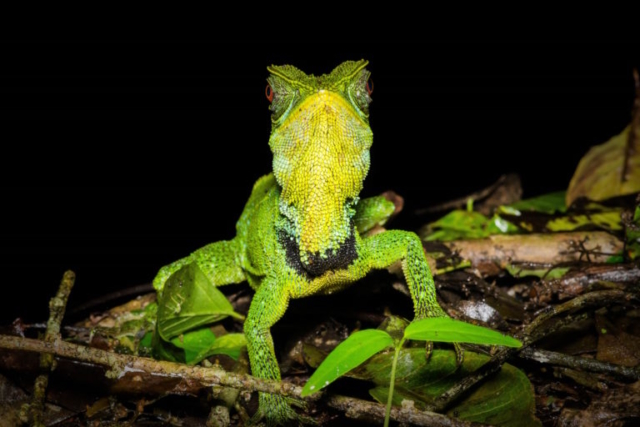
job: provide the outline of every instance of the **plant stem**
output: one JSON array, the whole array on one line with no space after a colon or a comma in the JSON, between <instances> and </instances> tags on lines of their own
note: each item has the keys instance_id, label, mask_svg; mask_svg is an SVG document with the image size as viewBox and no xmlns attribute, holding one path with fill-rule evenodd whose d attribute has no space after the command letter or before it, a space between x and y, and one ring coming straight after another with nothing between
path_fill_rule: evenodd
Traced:
<instances>
[{"instance_id":1,"label":"plant stem","mask_svg":"<svg viewBox=\"0 0 640 427\"><path fill-rule=\"evenodd\" d=\"M384 427L388 427L389 425L390 415L393 397L394 388L395 384L395 375L399 352L403 345L404 340L403 338L395 348L395 352L392 364L390 379L389 392L388 398L385 415Z\"/></svg>"}]
</instances>

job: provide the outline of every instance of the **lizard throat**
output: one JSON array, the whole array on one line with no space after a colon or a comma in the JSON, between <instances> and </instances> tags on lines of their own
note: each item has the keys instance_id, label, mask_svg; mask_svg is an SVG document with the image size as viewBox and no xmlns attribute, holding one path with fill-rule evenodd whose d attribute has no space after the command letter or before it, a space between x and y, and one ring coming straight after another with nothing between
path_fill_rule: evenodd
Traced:
<instances>
[{"instance_id":1,"label":"lizard throat","mask_svg":"<svg viewBox=\"0 0 640 427\"><path fill-rule=\"evenodd\" d=\"M279 242L286 252L286 258L288 265L294 269L299 274L308 279L312 279L321 275L328 271L347 268L350 265L358 258L356 247L353 227L351 234L341 246L336 251L332 251L324 256L319 253L307 253L304 262L301 258L298 242L283 230L278 231L278 238Z\"/></svg>"}]
</instances>

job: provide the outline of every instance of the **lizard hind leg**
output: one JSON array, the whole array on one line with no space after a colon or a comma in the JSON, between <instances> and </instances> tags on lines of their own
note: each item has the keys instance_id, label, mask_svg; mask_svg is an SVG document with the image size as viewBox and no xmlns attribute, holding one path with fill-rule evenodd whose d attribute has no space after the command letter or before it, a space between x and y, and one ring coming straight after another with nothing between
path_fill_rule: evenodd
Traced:
<instances>
[{"instance_id":1,"label":"lizard hind leg","mask_svg":"<svg viewBox=\"0 0 640 427\"><path fill-rule=\"evenodd\" d=\"M284 314L288 306L289 295L286 282L278 282L275 278L267 277L262 282L253 299L244 327L245 335L247 339L247 348L253 375L259 378L280 381L281 377L270 329ZM259 408L251 421L253 425L265 417L267 426L311 424L316 424L312 419L298 414L290 405L305 407L305 402L275 394L260 392L259 397Z\"/></svg>"}]
</instances>

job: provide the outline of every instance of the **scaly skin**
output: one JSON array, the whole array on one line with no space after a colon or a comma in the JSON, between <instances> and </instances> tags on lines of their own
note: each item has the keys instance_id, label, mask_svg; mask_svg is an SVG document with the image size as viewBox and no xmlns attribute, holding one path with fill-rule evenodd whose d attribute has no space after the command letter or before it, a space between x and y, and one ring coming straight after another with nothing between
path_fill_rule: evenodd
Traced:
<instances>
[{"instance_id":1,"label":"scaly skin","mask_svg":"<svg viewBox=\"0 0 640 427\"><path fill-rule=\"evenodd\" d=\"M161 269L154 281L155 288L160 292L169 276L186 264L195 262L216 286L247 280L256 291L244 326L252 372L259 378L281 380L270 329L286 311L290 299L337 291L365 276L371 269L383 269L400 260L413 301L416 318L446 316L436 301L435 286L419 238L414 233L394 230L363 238L361 234L376 223L383 223L393 211L393 205L381 197L363 200L358 207L358 196L369 167L369 149L373 140L368 120L367 61L346 61L328 75L310 76L291 66L271 66L268 81L274 93L271 137L269 142L273 155L273 173L258 179L236 227L238 233L233 240L213 243ZM260 393L258 418L265 416L269 425L281 425L290 421L309 422L290 408L291 401L280 396Z\"/></svg>"}]
</instances>

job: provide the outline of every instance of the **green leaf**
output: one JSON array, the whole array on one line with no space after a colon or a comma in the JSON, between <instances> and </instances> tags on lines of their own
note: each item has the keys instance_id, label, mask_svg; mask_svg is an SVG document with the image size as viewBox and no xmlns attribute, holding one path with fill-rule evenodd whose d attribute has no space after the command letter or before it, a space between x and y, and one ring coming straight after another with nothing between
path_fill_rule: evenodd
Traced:
<instances>
[{"instance_id":1,"label":"green leaf","mask_svg":"<svg viewBox=\"0 0 640 427\"><path fill-rule=\"evenodd\" d=\"M488 218L480 213L471 211L455 210L429 225L424 239L428 241L449 241L461 239L477 239L486 237L497 234L510 234L518 232L518 227L495 214L492 218Z\"/></svg>"},{"instance_id":2,"label":"green leaf","mask_svg":"<svg viewBox=\"0 0 640 427\"><path fill-rule=\"evenodd\" d=\"M518 265L509 264L504 267L513 277L519 277L534 276L548 280L558 279L564 276L570 269L569 267L560 267L541 269L528 269Z\"/></svg>"},{"instance_id":3,"label":"green leaf","mask_svg":"<svg viewBox=\"0 0 640 427\"><path fill-rule=\"evenodd\" d=\"M232 306L227 299L212 283L194 262L177 271L167 280L158 305L158 331L161 337L167 341L187 331L203 325L218 321L228 316L242 318L242 316L234 311Z\"/></svg>"},{"instance_id":4,"label":"green leaf","mask_svg":"<svg viewBox=\"0 0 640 427\"><path fill-rule=\"evenodd\" d=\"M305 397L320 390L338 378L361 364L373 355L386 348L393 346L393 339L389 334L383 331L370 329L356 332L336 347L327 357L313 374L305 385L302 391L301 396Z\"/></svg>"},{"instance_id":5,"label":"green leaf","mask_svg":"<svg viewBox=\"0 0 640 427\"><path fill-rule=\"evenodd\" d=\"M553 214L557 212L562 213L566 212L567 208L565 203L566 193L565 191L550 193L516 202L507 206L501 206L500 210L505 213L519 216L524 211L531 211L549 214Z\"/></svg>"},{"instance_id":6,"label":"green leaf","mask_svg":"<svg viewBox=\"0 0 640 427\"><path fill-rule=\"evenodd\" d=\"M242 350L246 347L247 343L245 335L241 333L230 333L217 338L210 348L204 350L195 356L192 362L187 361L188 364L195 364L208 357L219 354L224 354L236 360L238 360Z\"/></svg>"},{"instance_id":7,"label":"green leaf","mask_svg":"<svg viewBox=\"0 0 640 427\"><path fill-rule=\"evenodd\" d=\"M469 343L489 345L500 345L510 347L521 347L523 343L511 337L490 329L446 317L439 317L437 318L427 318L412 322L405 330L404 335L406 339L440 342L448 342Z\"/></svg>"},{"instance_id":8,"label":"green leaf","mask_svg":"<svg viewBox=\"0 0 640 427\"><path fill-rule=\"evenodd\" d=\"M184 363L184 351L176 347L169 342L162 339L156 329L152 336L152 353L154 358L160 360L166 360L174 362Z\"/></svg>"},{"instance_id":9,"label":"green leaf","mask_svg":"<svg viewBox=\"0 0 640 427\"><path fill-rule=\"evenodd\" d=\"M606 261L607 264L616 264L623 263L625 262L625 258L623 254L620 253L620 254L613 255L609 257Z\"/></svg>"},{"instance_id":10,"label":"green leaf","mask_svg":"<svg viewBox=\"0 0 640 427\"><path fill-rule=\"evenodd\" d=\"M154 349L157 355L161 358L178 362L194 365L213 355L224 354L229 356L237 360L241 352L246 346L246 339L244 334L238 333L227 334L219 337L216 337L210 328L203 328L198 330L186 333L174 338L169 342L161 340L155 343L156 347Z\"/></svg>"},{"instance_id":11,"label":"green leaf","mask_svg":"<svg viewBox=\"0 0 640 427\"><path fill-rule=\"evenodd\" d=\"M170 343L179 348L183 349L184 353L184 361L188 364L193 364L197 363L203 359L198 357L201 353L204 353L214 345L216 338L212 331L208 327L180 335L171 339Z\"/></svg>"},{"instance_id":12,"label":"green leaf","mask_svg":"<svg viewBox=\"0 0 640 427\"><path fill-rule=\"evenodd\" d=\"M140 340L139 345L139 350L145 349L143 350L147 351L150 350L152 346L152 342L153 332L149 331L150 332L146 332L142 339Z\"/></svg>"},{"instance_id":13,"label":"green leaf","mask_svg":"<svg viewBox=\"0 0 640 427\"><path fill-rule=\"evenodd\" d=\"M554 232L563 231L569 231L588 226L604 229L608 231L613 231L622 230L621 216L620 218L621 211L619 209L603 212L596 212L588 214L572 215L562 217L554 219L548 222L546 226L549 230Z\"/></svg>"},{"instance_id":14,"label":"green leaf","mask_svg":"<svg viewBox=\"0 0 640 427\"><path fill-rule=\"evenodd\" d=\"M640 129L633 130L629 124L620 134L613 137L605 143L591 148L587 154L582 158L572 178L567 193L566 202L568 206L579 197L586 197L591 200L600 201L613 197L635 193L640 191L640 137L632 138L632 131L639 133Z\"/></svg>"},{"instance_id":15,"label":"green leaf","mask_svg":"<svg viewBox=\"0 0 640 427\"><path fill-rule=\"evenodd\" d=\"M505 363L497 374L488 378L458 401L448 410L447 415L463 420L502 426L541 426L540 422L535 417L535 398L532 386L524 373L511 365ZM454 351L448 350L434 350L427 363L423 348L401 349L396 370L396 383L393 399L393 405L400 406L403 399L412 400L417 408L423 410L449 388L469 375L489 360L488 356L466 351L462 366L456 367ZM374 381L378 386L369 392L380 403L386 403L393 354L378 354L370 359L361 370L367 373L364 378Z\"/></svg>"}]
</instances>

